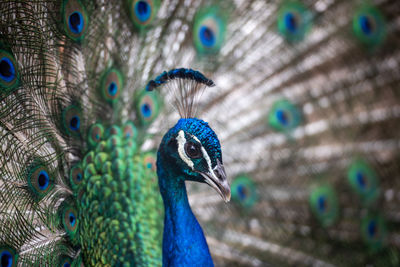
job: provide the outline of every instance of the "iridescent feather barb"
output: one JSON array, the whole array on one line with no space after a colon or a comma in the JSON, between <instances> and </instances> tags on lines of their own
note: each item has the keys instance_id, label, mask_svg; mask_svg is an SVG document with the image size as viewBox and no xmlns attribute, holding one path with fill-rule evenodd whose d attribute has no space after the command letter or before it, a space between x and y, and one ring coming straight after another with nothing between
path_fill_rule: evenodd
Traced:
<instances>
[{"instance_id":1,"label":"iridescent feather barb","mask_svg":"<svg viewBox=\"0 0 400 267\"><path fill-rule=\"evenodd\" d=\"M150 91L162 85L166 85L168 92L173 93L175 97L173 101L173 105L177 110L182 118L191 118L195 117L197 105L196 104L198 98L204 90L206 86L211 87L215 86L214 82L203 75L201 72L190 69L182 68L174 69L167 72L165 71L153 80L149 81L145 90Z\"/></svg>"},{"instance_id":2,"label":"iridescent feather barb","mask_svg":"<svg viewBox=\"0 0 400 267\"><path fill-rule=\"evenodd\" d=\"M158 159L166 160L164 171L175 172L172 178L191 173L192 167L205 175L192 178L220 189L211 179L226 176L221 164L225 165L231 181L232 202L226 205L205 186L186 182L190 206L204 231L215 266L400 266L400 186L399 182L400 82L400 2L391 0L344 1L336 0L284 0L280 1L244 0L127 0L117 1L95 0L2 0L0 8L0 267L19 266L162 266L163 203L157 181ZM157 151L166 125L169 129L179 115L169 106L170 101L183 116L163 144L164 158L157 157ZM179 241L193 243L193 230L183 222L180 230L189 230ZM218 85L218 89L202 90L213 85L208 76ZM170 243L176 242L178 235L171 235Z\"/></svg>"}]
</instances>

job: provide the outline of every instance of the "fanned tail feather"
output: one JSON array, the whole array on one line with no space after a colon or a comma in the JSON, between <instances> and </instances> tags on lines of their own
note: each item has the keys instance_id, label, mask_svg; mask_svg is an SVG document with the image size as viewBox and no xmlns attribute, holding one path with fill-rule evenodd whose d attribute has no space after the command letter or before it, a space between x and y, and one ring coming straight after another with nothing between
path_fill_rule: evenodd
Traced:
<instances>
[{"instance_id":1,"label":"fanned tail feather","mask_svg":"<svg viewBox=\"0 0 400 267\"><path fill-rule=\"evenodd\" d=\"M399 130L400 112L398 84L400 79L399 18L400 5L394 1L282 1L275 3L260 1L161 1L157 0L135 1L38 0L32 1L6 0L0 4L0 266L74 266L117 265L160 266L161 262L162 207L155 171L155 152L164 131L178 116L168 103L177 98L182 106L177 110L190 110L184 117L197 116L211 123L224 148L224 164L232 181L232 203L226 206L217 196L201 185L189 185L189 197L192 208L204 230L216 265L221 266L311 266L359 265L398 266L400 261L399 220ZM169 80L172 88L183 85L172 78L182 78L185 69L195 69L205 74L203 83L209 85L214 81L217 87L205 91L193 106L191 95L174 95L173 90L145 91ZM190 77L201 80L193 70Z\"/></svg>"}]
</instances>

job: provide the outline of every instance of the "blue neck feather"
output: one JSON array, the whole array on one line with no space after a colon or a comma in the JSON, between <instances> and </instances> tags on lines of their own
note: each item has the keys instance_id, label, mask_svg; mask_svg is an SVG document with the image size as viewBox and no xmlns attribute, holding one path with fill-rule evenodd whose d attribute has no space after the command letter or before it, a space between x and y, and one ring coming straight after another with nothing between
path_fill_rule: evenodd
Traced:
<instances>
[{"instance_id":1,"label":"blue neck feather","mask_svg":"<svg viewBox=\"0 0 400 267\"><path fill-rule=\"evenodd\" d=\"M165 212L163 240L163 266L213 266L212 259L203 232L190 207L188 201L185 183L185 178L177 174L174 170L170 170L169 165L162 162L160 154L158 155L157 166L157 170L160 190L164 203Z\"/></svg>"}]
</instances>

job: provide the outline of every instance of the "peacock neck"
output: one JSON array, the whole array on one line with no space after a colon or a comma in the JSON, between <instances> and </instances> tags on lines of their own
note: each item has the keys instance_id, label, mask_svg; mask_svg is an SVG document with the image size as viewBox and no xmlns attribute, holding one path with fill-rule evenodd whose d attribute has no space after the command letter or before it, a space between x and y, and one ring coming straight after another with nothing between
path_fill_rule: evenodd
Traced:
<instances>
[{"instance_id":1,"label":"peacock neck","mask_svg":"<svg viewBox=\"0 0 400 267\"><path fill-rule=\"evenodd\" d=\"M163 266L213 266L212 259L202 230L189 205L184 178L176 174L173 170L169 170L159 161L157 161L157 170L160 190L164 203L165 213L164 222L163 245Z\"/></svg>"}]
</instances>

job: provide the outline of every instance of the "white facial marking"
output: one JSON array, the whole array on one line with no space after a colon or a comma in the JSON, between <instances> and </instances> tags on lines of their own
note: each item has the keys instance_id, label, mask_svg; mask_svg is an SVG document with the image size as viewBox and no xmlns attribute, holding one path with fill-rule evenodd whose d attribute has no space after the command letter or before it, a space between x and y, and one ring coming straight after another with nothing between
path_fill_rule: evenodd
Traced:
<instances>
[{"instance_id":1,"label":"white facial marking","mask_svg":"<svg viewBox=\"0 0 400 267\"><path fill-rule=\"evenodd\" d=\"M207 152L202 145L201 149L203 156L205 159L207 163L209 171L209 174L216 180L214 181L218 181L218 179L215 174L212 168L212 166L210 158ZM213 186L213 182L209 180L211 179L207 177L205 177L208 184ZM194 136L192 137L196 140L199 140ZM217 168L218 166L214 167Z\"/></svg>"},{"instance_id":2,"label":"white facial marking","mask_svg":"<svg viewBox=\"0 0 400 267\"><path fill-rule=\"evenodd\" d=\"M201 145L201 149L203 156L206 161L208 166L209 172L214 178L216 178L212 169L212 166L210 158L207 152L203 146L202 145L200 141L196 136L192 135L193 139L197 141Z\"/></svg>"},{"instance_id":3,"label":"white facial marking","mask_svg":"<svg viewBox=\"0 0 400 267\"><path fill-rule=\"evenodd\" d=\"M200 141L196 136L192 135L193 139L195 139L200 145L201 143Z\"/></svg>"},{"instance_id":4,"label":"white facial marking","mask_svg":"<svg viewBox=\"0 0 400 267\"><path fill-rule=\"evenodd\" d=\"M210 173L213 174L212 170L211 166L212 167L210 158L207 152L202 145L200 141L196 136L192 135L193 139L197 141L201 146L201 149L203 156L206 160L209 170Z\"/></svg>"},{"instance_id":5,"label":"white facial marking","mask_svg":"<svg viewBox=\"0 0 400 267\"><path fill-rule=\"evenodd\" d=\"M209 173L213 176L214 176L214 172L213 172L210 158L207 152L202 145L201 150L204 158L205 158L209 169Z\"/></svg>"},{"instance_id":6,"label":"white facial marking","mask_svg":"<svg viewBox=\"0 0 400 267\"><path fill-rule=\"evenodd\" d=\"M186 139L183 130L180 130L178 135L176 139L178 144L178 153L181 159L193 170L194 168L194 164L191 159L187 156L184 150L184 146L186 142Z\"/></svg>"}]
</instances>

